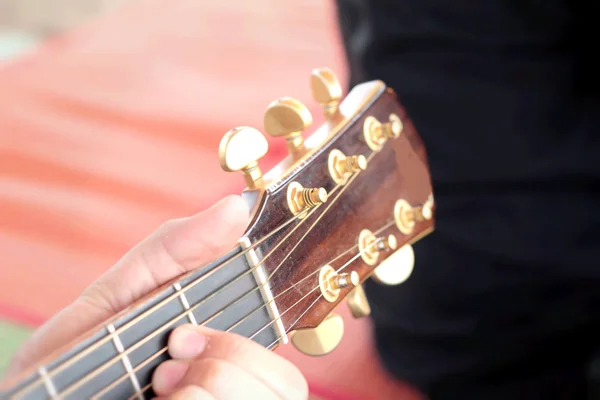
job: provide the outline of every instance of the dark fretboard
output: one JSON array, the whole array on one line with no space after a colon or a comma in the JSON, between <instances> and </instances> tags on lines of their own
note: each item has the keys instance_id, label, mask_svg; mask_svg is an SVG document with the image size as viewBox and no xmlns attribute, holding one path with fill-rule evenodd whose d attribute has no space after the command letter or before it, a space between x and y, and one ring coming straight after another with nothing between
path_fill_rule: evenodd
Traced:
<instances>
[{"instance_id":1,"label":"dark fretboard","mask_svg":"<svg viewBox=\"0 0 600 400\"><path fill-rule=\"evenodd\" d=\"M167 288L140 307L119 318L109 322L95 334L56 359L40 367L38 371L13 388L0 394L0 399L86 399L91 398L119 400L124 399L149 399L154 397L150 384L153 371L162 362L169 358L166 348L168 336L174 327L187 323L199 324L223 331L229 330L249 338L266 347L273 347L281 337L281 328L272 312L263 286L264 282L257 273L261 270L254 267L258 259L257 252L245 252L240 245L228 254Z\"/></svg>"}]
</instances>

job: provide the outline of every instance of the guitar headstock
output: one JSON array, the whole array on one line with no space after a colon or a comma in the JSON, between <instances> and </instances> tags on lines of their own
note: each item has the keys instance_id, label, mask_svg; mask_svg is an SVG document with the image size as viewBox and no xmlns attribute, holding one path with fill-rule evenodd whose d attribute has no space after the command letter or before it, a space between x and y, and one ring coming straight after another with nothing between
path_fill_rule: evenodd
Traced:
<instances>
[{"instance_id":1,"label":"guitar headstock","mask_svg":"<svg viewBox=\"0 0 600 400\"><path fill-rule=\"evenodd\" d=\"M410 276L414 262L411 244L433 230L435 208L425 149L410 119L390 88L380 81L367 82L357 86L343 99L341 87L335 75L328 69L317 69L312 72L311 87L316 101L322 105L326 122L309 137L304 138L303 132L312 121L311 114L301 102L289 97L280 98L269 105L264 118L264 128L268 135L285 138L289 155L267 174L261 174L258 161L267 151L267 141L260 131L247 127L236 128L225 135L220 146L221 165L227 171L243 171L247 186L243 194L253 209L252 219L241 242L256 253L259 267L263 268L275 311L285 333L292 331L292 343L308 354L323 354L335 348L342 331L341 319L329 314L341 300L347 299L354 316L366 316L370 311L360 283L371 277L384 284L399 284Z\"/></svg>"}]
</instances>

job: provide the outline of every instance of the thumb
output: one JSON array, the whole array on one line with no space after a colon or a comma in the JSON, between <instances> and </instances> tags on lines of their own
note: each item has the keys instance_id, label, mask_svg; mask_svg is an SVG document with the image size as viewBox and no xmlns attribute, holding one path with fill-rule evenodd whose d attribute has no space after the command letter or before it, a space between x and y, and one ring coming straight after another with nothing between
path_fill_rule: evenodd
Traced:
<instances>
[{"instance_id":1,"label":"thumb","mask_svg":"<svg viewBox=\"0 0 600 400\"><path fill-rule=\"evenodd\" d=\"M8 375L12 375L21 370L28 367L58 348L71 341L120 311L161 285L191 270L209 262L232 248L238 239L242 236L247 225L249 210L244 200L239 196L228 196L210 208L193 216L169 221L137 245L84 292L81 297L50 320L34 333L17 355L8 371Z\"/></svg>"},{"instance_id":2,"label":"thumb","mask_svg":"<svg viewBox=\"0 0 600 400\"><path fill-rule=\"evenodd\" d=\"M160 285L193 269L197 268L230 250L243 233L248 221L248 208L244 200L239 196L229 196L219 202L212 207L194 216L170 221L166 223L134 248L109 271L84 292L83 298L114 314Z\"/></svg>"}]
</instances>

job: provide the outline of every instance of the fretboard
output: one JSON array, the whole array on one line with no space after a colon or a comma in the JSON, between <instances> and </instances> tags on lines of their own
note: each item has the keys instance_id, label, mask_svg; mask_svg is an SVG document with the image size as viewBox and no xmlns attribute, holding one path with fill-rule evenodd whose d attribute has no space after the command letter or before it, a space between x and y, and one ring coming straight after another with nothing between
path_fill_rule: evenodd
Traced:
<instances>
[{"instance_id":1,"label":"fretboard","mask_svg":"<svg viewBox=\"0 0 600 400\"><path fill-rule=\"evenodd\" d=\"M278 316L270 306L269 293L261 268L255 268L259 259L258 251L244 251L244 246L239 246L228 254L164 289L140 306L108 322L95 333L55 359L41 366L27 378L14 387L0 394L0 399L22 399L27 400L50 399L149 399L154 397L150 384L153 371L161 363L169 358L166 347L169 334L175 327L187 323L204 325L214 329L234 332L249 338L268 348L275 346L281 340L282 328Z\"/></svg>"}]
</instances>

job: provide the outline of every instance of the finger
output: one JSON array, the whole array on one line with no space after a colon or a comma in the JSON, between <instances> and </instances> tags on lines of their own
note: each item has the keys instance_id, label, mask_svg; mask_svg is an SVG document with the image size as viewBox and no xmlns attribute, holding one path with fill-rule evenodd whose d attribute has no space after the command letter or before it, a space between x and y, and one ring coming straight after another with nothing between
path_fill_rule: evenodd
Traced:
<instances>
[{"instance_id":1,"label":"finger","mask_svg":"<svg viewBox=\"0 0 600 400\"><path fill-rule=\"evenodd\" d=\"M182 389L178 390L169 396L164 397L164 396L154 398L154 400L216 400L209 392L202 388L195 386L187 386Z\"/></svg>"},{"instance_id":2,"label":"finger","mask_svg":"<svg viewBox=\"0 0 600 400\"><path fill-rule=\"evenodd\" d=\"M281 398L286 399L306 399L308 395L308 387L305 379L301 373L291 362L261 346L257 343L232 333L217 331L202 326L188 325L183 325L176 328L170 335L168 343L168 352L173 359L188 360L199 358L210 358L226 360L240 367L260 381L269 388Z\"/></svg>"},{"instance_id":3,"label":"finger","mask_svg":"<svg viewBox=\"0 0 600 400\"><path fill-rule=\"evenodd\" d=\"M156 369L153 379L153 391L159 395L168 396L179 388L192 385L204 389L217 399L222 400L256 399L267 400L282 400L273 391L262 382L239 366L229 361L213 358L200 358L196 360L169 360L163 363ZM183 376L179 375L183 372Z\"/></svg>"},{"instance_id":4,"label":"finger","mask_svg":"<svg viewBox=\"0 0 600 400\"><path fill-rule=\"evenodd\" d=\"M248 218L248 209L246 203L238 196L229 196L210 208L193 216L170 221L149 236L130 251L110 270L85 291L83 295L41 327L26 343L13 361L7 373L10 376L27 367L57 348L69 342L123 309L158 286L213 259L229 250L244 232Z\"/></svg>"},{"instance_id":5,"label":"finger","mask_svg":"<svg viewBox=\"0 0 600 400\"><path fill-rule=\"evenodd\" d=\"M165 224L139 244L84 293L84 299L97 303L113 314L121 310L156 287L182 274L200 266L231 249L244 232L248 219L248 206L240 196L228 196L210 208L194 216L170 221Z\"/></svg>"}]
</instances>

